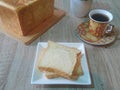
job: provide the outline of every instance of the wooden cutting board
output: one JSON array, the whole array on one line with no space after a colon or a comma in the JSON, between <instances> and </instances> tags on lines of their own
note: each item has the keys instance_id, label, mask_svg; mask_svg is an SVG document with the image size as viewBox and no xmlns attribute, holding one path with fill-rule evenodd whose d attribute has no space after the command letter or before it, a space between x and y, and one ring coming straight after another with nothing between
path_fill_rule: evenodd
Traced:
<instances>
[{"instance_id":1,"label":"wooden cutting board","mask_svg":"<svg viewBox=\"0 0 120 90\"><path fill-rule=\"evenodd\" d=\"M33 31L27 34L29 35L25 36L22 36L15 33L14 32L6 31L2 29L0 29L0 31L4 33L9 36L13 37L13 38L22 42L27 45L31 44L31 43L39 37L45 32L48 30L54 25L61 19L65 16L65 12L62 10L56 10L55 8L54 12L53 16L52 16L46 20L33 30L31 30Z\"/></svg>"}]
</instances>

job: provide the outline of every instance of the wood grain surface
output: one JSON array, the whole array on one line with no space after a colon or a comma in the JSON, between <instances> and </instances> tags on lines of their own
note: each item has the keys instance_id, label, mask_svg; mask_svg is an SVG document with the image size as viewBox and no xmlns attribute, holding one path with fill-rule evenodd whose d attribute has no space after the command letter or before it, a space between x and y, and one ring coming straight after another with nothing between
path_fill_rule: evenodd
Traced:
<instances>
[{"instance_id":1,"label":"wood grain surface","mask_svg":"<svg viewBox=\"0 0 120 90\"><path fill-rule=\"evenodd\" d=\"M101 47L93 46L86 44L85 45L88 56L88 57L90 64L91 71L93 78L94 84L94 88L78 88L74 86L73 87L67 86L56 87L52 88L51 86L47 86L43 85L37 87L30 84L34 60L36 49L37 43L40 42L46 42L50 40L58 42L82 42L76 38L74 34L74 31L78 25L82 22L87 20L87 18L77 18L70 15L70 5L69 0L55 0L55 7L66 11L67 15L54 26L36 40L31 45L27 46L2 33L0 33L0 90L120 90L120 36L119 34L118 38L115 43L108 47ZM119 0L93 0L93 4L92 9L99 8L106 9L113 13L114 18L112 22L115 26L116 30L118 30L118 35L120 31L120 27L119 23L120 19L120 15L119 8L120 10Z\"/></svg>"}]
</instances>

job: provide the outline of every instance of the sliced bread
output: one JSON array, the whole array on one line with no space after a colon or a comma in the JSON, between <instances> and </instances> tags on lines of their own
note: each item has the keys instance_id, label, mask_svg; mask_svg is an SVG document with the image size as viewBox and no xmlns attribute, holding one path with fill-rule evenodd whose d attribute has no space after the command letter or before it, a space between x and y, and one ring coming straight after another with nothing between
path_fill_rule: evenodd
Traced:
<instances>
[{"instance_id":1,"label":"sliced bread","mask_svg":"<svg viewBox=\"0 0 120 90\"><path fill-rule=\"evenodd\" d=\"M37 67L38 65L39 70L49 72L55 73L59 76L69 79L77 79L72 77L74 76L77 76L78 78L79 74L75 72L79 71L78 70L78 68L80 65L81 54L79 50L75 48L71 48L66 46L55 43L51 41L48 41L48 47L42 51L42 52L39 57L39 61Z\"/></svg>"},{"instance_id":2,"label":"sliced bread","mask_svg":"<svg viewBox=\"0 0 120 90\"><path fill-rule=\"evenodd\" d=\"M71 76L69 79L74 80L78 78L78 77L83 75L83 71L81 66L80 64L77 70L76 75ZM61 76L56 73L50 72L45 72L46 77L49 79L51 79L61 77Z\"/></svg>"}]
</instances>

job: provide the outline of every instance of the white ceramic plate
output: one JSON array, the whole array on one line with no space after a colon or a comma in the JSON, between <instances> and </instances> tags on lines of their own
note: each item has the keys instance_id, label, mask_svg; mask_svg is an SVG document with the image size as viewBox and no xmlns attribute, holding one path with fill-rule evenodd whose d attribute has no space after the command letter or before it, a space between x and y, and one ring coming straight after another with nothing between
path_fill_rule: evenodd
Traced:
<instances>
[{"instance_id":1,"label":"white ceramic plate","mask_svg":"<svg viewBox=\"0 0 120 90\"><path fill-rule=\"evenodd\" d=\"M34 65L32 74L31 83L32 84L39 84L54 85L52 84L56 85L54 84L59 85L63 84L72 85L91 85L92 81L91 83L91 78L88 66L87 58L86 57L85 48L83 43L59 43L64 45L66 46L78 48L82 53L83 57L82 55L82 61L81 61L84 74L84 75L79 77L78 80L73 81L62 78L47 79L44 74L45 73L40 72L37 67L36 65L38 58L38 56L42 49L43 48L47 47L47 43L39 42L41 43L38 43L36 54Z\"/></svg>"}]
</instances>

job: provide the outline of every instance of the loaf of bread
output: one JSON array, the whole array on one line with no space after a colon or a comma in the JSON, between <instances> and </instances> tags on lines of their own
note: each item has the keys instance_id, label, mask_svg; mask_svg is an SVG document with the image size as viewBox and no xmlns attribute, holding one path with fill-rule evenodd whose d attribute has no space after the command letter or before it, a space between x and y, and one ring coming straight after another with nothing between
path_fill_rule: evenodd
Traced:
<instances>
[{"instance_id":1,"label":"loaf of bread","mask_svg":"<svg viewBox=\"0 0 120 90\"><path fill-rule=\"evenodd\" d=\"M81 74L82 76L83 71L82 73L81 63L80 65L82 54L81 56L81 52L78 49L69 47L59 44L56 43L51 41L48 41L48 47L45 49L43 49L39 57L39 61L37 65L40 71L47 72L46 75L47 79L48 78L63 77L64 78L72 80L76 80Z\"/></svg>"},{"instance_id":2,"label":"loaf of bread","mask_svg":"<svg viewBox=\"0 0 120 90\"><path fill-rule=\"evenodd\" d=\"M2 23L0 25L1 26L7 31L21 35L25 35L23 36L29 35L27 34L35 29L33 28L35 28L53 15L54 9L54 0L0 0L0 18Z\"/></svg>"}]
</instances>

